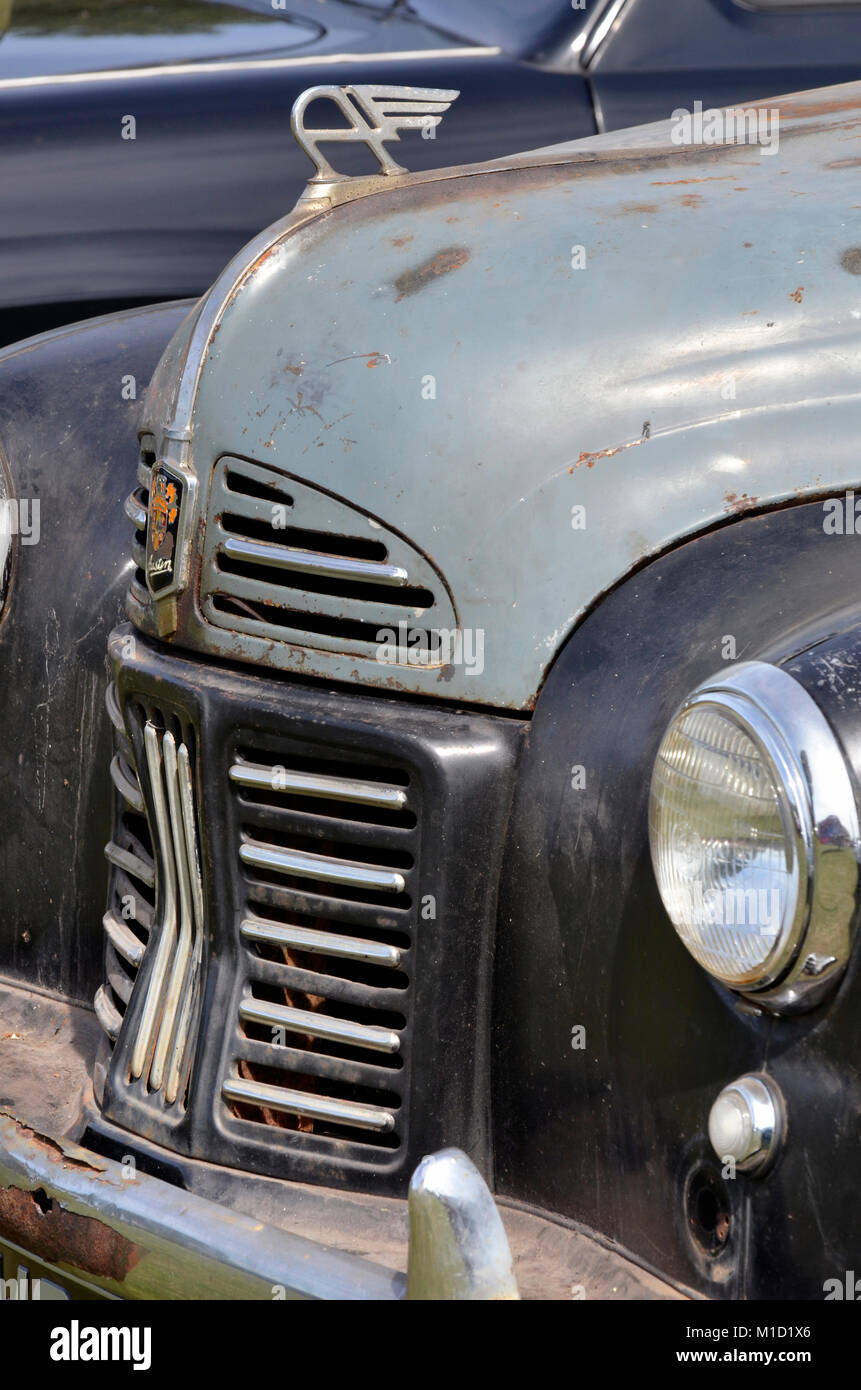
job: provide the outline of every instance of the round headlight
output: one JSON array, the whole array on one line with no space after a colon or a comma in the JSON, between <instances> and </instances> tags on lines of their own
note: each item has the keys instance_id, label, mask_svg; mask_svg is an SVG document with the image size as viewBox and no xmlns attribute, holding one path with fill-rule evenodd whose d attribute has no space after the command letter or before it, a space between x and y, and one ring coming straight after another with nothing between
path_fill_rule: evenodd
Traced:
<instances>
[{"instance_id":1,"label":"round headlight","mask_svg":"<svg viewBox=\"0 0 861 1390\"><path fill-rule=\"evenodd\" d=\"M745 663L697 689L676 713L659 747L651 784L650 836L653 865L663 903L678 935L696 960L717 979L740 992L765 991L764 999L781 1008L804 1006L846 965L855 917L859 838L857 811L850 778L840 747L819 708L798 682L779 668L762 663Z\"/></svg>"}]
</instances>

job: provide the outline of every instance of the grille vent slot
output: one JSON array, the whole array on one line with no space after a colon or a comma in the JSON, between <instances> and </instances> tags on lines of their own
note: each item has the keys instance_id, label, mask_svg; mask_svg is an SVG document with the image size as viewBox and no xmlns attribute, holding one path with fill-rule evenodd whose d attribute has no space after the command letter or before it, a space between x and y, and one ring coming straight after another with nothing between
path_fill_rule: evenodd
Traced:
<instances>
[{"instance_id":1,"label":"grille vent slot","mask_svg":"<svg viewBox=\"0 0 861 1390\"><path fill-rule=\"evenodd\" d=\"M411 1002L411 960L419 831L418 790L405 769L290 752L280 753L239 744L228 774L240 828L239 859L244 871L247 895L239 926L243 970L233 1059L221 1093L236 1119L342 1141L388 1151L403 1143Z\"/></svg>"},{"instance_id":2,"label":"grille vent slot","mask_svg":"<svg viewBox=\"0 0 861 1390\"><path fill-rule=\"evenodd\" d=\"M318 649L374 656L383 639L378 634L405 625L409 632L428 634L423 643L430 653L441 646L434 633L456 631L457 617L443 580L427 559L404 539L359 510L306 483L265 466L236 458L221 458L215 465L209 499L201 585L201 605L208 621L217 626Z\"/></svg>"},{"instance_id":3,"label":"grille vent slot","mask_svg":"<svg viewBox=\"0 0 861 1390\"><path fill-rule=\"evenodd\" d=\"M132 587L138 598L146 603L148 595L145 575L149 495L152 469L156 462L155 439L152 434L143 434L140 439L140 451L137 472L137 486L125 501L124 510L134 528L132 544L132 556L135 567L132 580Z\"/></svg>"},{"instance_id":4,"label":"grille vent slot","mask_svg":"<svg viewBox=\"0 0 861 1390\"><path fill-rule=\"evenodd\" d=\"M105 850L111 867L111 903L105 916L107 981L97 994L96 1009L112 1042L117 1041L145 951L152 953L151 967L141 985L144 993L133 1036L127 1041L129 1082L139 1084L147 1096L183 1108L195 1050L203 966L205 921L199 850L192 736L179 720L160 711L133 707L141 725L144 772L153 810L152 828L148 821L142 787L113 683L106 699L118 747L110 768L120 807L117 833Z\"/></svg>"}]
</instances>

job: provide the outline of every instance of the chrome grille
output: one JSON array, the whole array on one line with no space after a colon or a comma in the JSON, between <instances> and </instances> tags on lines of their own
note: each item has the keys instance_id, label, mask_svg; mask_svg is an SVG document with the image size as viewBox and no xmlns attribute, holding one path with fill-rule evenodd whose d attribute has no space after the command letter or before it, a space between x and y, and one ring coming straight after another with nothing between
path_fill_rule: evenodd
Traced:
<instances>
[{"instance_id":1,"label":"chrome grille","mask_svg":"<svg viewBox=\"0 0 861 1390\"><path fill-rule=\"evenodd\" d=\"M373 656L383 640L378 634L405 626L411 632L427 633L428 666L434 666L435 632L456 630L457 618L445 584L429 561L402 537L363 512L309 484L258 463L226 456L216 463L210 489L201 581L201 608L208 622L217 626L305 646Z\"/></svg>"},{"instance_id":2,"label":"chrome grille","mask_svg":"<svg viewBox=\"0 0 861 1390\"><path fill-rule=\"evenodd\" d=\"M417 855L417 794L405 770L368 765L348 768L333 754L323 758L245 748L238 750L229 771L241 837L236 853L244 870L246 901L239 922L242 967L234 1057L221 1091L236 1118L386 1148L398 1148L403 1135L403 1088L410 1010L410 963L414 929L413 884Z\"/></svg>"},{"instance_id":3,"label":"chrome grille","mask_svg":"<svg viewBox=\"0 0 861 1390\"><path fill-rule=\"evenodd\" d=\"M152 469L156 461L155 440L151 434L143 434L140 440L140 452L137 470L137 487L125 500L124 511L134 527L132 546L132 556L135 567L131 585L139 600L147 601L148 595L145 575L149 493Z\"/></svg>"},{"instance_id":4,"label":"chrome grille","mask_svg":"<svg viewBox=\"0 0 861 1390\"><path fill-rule=\"evenodd\" d=\"M154 954L145 982L141 1007L131 1026L129 1076L149 1097L158 1094L166 1105L183 1104L194 1053L204 948L204 917L191 742L180 721L159 711L138 709L146 780L151 797L152 821L148 817L142 787L114 685L110 685L107 702L118 746L110 771L123 810L119 818L120 832L105 849L111 870L111 903L105 916L107 984L98 993L95 1007L112 1042L117 1041L151 934Z\"/></svg>"},{"instance_id":5,"label":"chrome grille","mask_svg":"<svg viewBox=\"0 0 861 1390\"><path fill-rule=\"evenodd\" d=\"M104 851L110 867L108 905L103 920L106 942L105 956L106 980L97 992L94 1003L96 1013L111 1043L116 1042L147 945L152 924L155 895L155 870L151 839L132 747L128 737L120 708L115 684L111 682L107 688L106 705L112 727L115 751L110 770L116 793L114 834Z\"/></svg>"}]
</instances>

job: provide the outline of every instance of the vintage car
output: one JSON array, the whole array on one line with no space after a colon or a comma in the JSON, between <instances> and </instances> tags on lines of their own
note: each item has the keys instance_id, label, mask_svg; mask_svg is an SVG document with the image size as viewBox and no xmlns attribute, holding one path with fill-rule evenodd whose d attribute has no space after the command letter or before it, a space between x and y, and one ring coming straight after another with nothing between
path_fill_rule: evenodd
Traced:
<instances>
[{"instance_id":1,"label":"vintage car","mask_svg":"<svg viewBox=\"0 0 861 1390\"><path fill-rule=\"evenodd\" d=\"M861 83L786 97L746 111L680 111L668 122L467 166L406 174L392 157L458 98L455 90L315 87L295 104L292 128L315 170L294 211L252 240L200 301L117 314L31 339L0 354L0 430L4 490L0 984L0 1233L6 1289L40 1278L44 1295L204 1298L826 1298L858 1264L854 1198L861 1100L857 1047L861 621L858 608L861 261ZM352 142L374 151L377 174L343 178L339 151Z\"/></svg>"},{"instance_id":2,"label":"vintage car","mask_svg":"<svg viewBox=\"0 0 861 1390\"><path fill-rule=\"evenodd\" d=\"M402 0L183 0L0 0L0 346L71 321L155 301L202 294L227 262L263 226L281 216L303 191L306 161L288 134L288 113L303 90L317 84L396 84L459 89L463 93L439 139L413 141L412 170L466 163L666 117L679 105L715 106L861 78L861 7L820 0L778 7L767 0ZM341 169L358 174L374 169L358 144L342 152Z\"/></svg>"}]
</instances>

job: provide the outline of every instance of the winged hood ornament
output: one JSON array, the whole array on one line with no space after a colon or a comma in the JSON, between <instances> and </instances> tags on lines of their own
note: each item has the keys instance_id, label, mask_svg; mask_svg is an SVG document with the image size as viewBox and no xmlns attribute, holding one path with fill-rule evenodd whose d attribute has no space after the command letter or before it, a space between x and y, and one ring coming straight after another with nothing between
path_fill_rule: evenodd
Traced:
<instances>
[{"instance_id":1,"label":"winged hood ornament","mask_svg":"<svg viewBox=\"0 0 861 1390\"><path fill-rule=\"evenodd\" d=\"M324 143L364 143L373 152L380 164L380 174L386 176L408 172L393 159L385 147L387 142L398 141L402 130L433 130L440 122L442 117L459 94L458 90L365 84L344 86L315 86L303 92L292 107L291 128L298 143L316 166L316 172L309 181L310 185L329 184L347 181L350 176L338 173L318 148ZM311 103L321 99L333 101L349 124L331 129L307 128L304 123L305 114Z\"/></svg>"}]
</instances>

